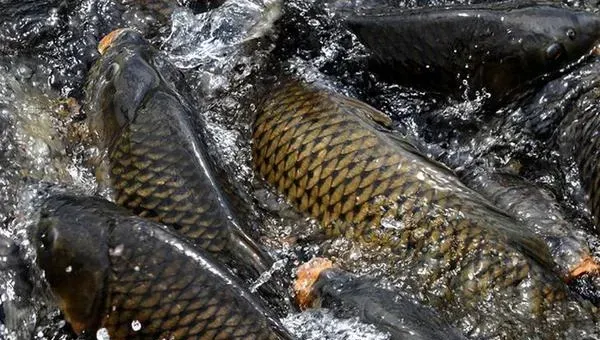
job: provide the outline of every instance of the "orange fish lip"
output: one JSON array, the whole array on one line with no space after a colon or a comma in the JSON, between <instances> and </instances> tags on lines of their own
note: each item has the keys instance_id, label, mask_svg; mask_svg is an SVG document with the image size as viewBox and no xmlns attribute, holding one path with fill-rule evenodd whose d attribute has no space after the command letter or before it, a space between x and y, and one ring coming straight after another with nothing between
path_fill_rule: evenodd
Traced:
<instances>
[{"instance_id":1,"label":"orange fish lip","mask_svg":"<svg viewBox=\"0 0 600 340\"><path fill-rule=\"evenodd\" d=\"M320 273L325 270L333 267L333 262L325 258L317 257L300 266L297 270L297 278L294 284L294 289L296 296L296 301L302 311L308 309L312 305L315 298L312 291L314 285L318 279Z\"/></svg>"},{"instance_id":2,"label":"orange fish lip","mask_svg":"<svg viewBox=\"0 0 600 340\"><path fill-rule=\"evenodd\" d=\"M600 266L591 256L587 255L573 268L571 269L569 274L567 280L568 281L584 274L591 274L598 275L600 272Z\"/></svg>"},{"instance_id":3,"label":"orange fish lip","mask_svg":"<svg viewBox=\"0 0 600 340\"><path fill-rule=\"evenodd\" d=\"M114 30L102 38L99 43L97 48L101 56L102 55L106 52L106 51L112 44L119 35L124 31L129 30L126 28L120 28Z\"/></svg>"}]
</instances>

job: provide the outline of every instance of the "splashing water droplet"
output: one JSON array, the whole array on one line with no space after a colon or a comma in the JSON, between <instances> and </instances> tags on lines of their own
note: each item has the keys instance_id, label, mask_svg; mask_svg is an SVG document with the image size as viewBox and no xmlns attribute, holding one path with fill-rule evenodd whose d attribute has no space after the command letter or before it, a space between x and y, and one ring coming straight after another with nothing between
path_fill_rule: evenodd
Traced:
<instances>
[{"instance_id":1,"label":"splashing water droplet","mask_svg":"<svg viewBox=\"0 0 600 340\"><path fill-rule=\"evenodd\" d=\"M132 330L137 332L138 331L142 328L142 326L139 320L133 320L131 324Z\"/></svg>"},{"instance_id":2,"label":"splashing water droplet","mask_svg":"<svg viewBox=\"0 0 600 340\"><path fill-rule=\"evenodd\" d=\"M110 340L110 337L107 329L105 328L100 328L96 333L96 339L99 340Z\"/></svg>"},{"instance_id":3,"label":"splashing water droplet","mask_svg":"<svg viewBox=\"0 0 600 340\"><path fill-rule=\"evenodd\" d=\"M114 248L109 249L109 254L112 256L121 256L124 249L124 245L123 244L119 244Z\"/></svg>"},{"instance_id":4,"label":"splashing water droplet","mask_svg":"<svg viewBox=\"0 0 600 340\"><path fill-rule=\"evenodd\" d=\"M65 268L65 272L69 273L72 272L72 266L69 266Z\"/></svg>"},{"instance_id":5,"label":"splashing water droplet","mask_svg":"<svg viewBox=\"0 0 600 340\"><path fill-rule=\"evenodd\" d=\"M287 259L281 259L275 262L274 262L270 269L262 273L260 276L251 287L250 290L253 294L254 293L256 292L258 288L268 281L272 277L273 273L285 267L286 263L287 263Z\"/></svg>"}]
</instances>

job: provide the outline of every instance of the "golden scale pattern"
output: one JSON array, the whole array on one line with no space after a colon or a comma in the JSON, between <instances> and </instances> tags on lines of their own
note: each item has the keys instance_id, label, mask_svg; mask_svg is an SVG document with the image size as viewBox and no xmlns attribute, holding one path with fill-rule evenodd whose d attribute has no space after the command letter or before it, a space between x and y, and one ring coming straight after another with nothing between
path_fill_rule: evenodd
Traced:
<instances>
[{"instance_id":1,"label":"golden scale pattern","mask_svg":"<svg viewBox=\"0 0 600 340\"><path fill-rule=\"evenodd\" d=\"M396 266L412 269L419 286L425 291L430 287L444 287L449 296L458 289L463 291L465 297L475 297L487 294L492 290L507 291L528 290L518 285L526 279L533 280L530 292L513 293L527 295L534 311L565 297L564 285L537 261L523 254L521 247L539 249L540 258L546 259L547 249L543 243L515 233L510 219L491 208L458 182L450 173L379 133L365 118L380 114L365 104L352 99L292 83L273 93L259 110L253 137L253 160L260 174L300 210L316 218L330 237L344 236L364 243L388 247L402 260ZM436 262L427 273L417 274L427 261ZM393 220L395 227L385 227L387 218Z\"/></svg>"},{"instance_id":2,"label":"golden scale pattern","mask_svg":"<svg viewBox=\"0 0 600 340\"><path fill-rule=\"evenodd\" d=\"M187 254L165 241L166 237L177 242L172 236L148 227L152 225L142 221L135 226L122 224L116 227L111 234L111 245L123 245L123 252L110 254L111 268L107 282L106 304L102 327L106 327L112 339L281 339L286 337L275 330L279 327L268 318L263 310L255 308L254 302L247 300L248 296L241 295L235 286L214 274L212 269L204 267ZM141 327L134 331L132 324L136 319Z\"/></svg>"},{"instance_id":3,"label":"golden scale pattern","mask_svg":"<svg viewBox=\"0 0 600 340\"><path fill-rule=\"evenodd\" d=\"M116 203L130 209L140 216L152 219L174 227L181 234L193 240L203 248L213 252L220 252L226 247L228 240L228 221L210 184L202 181L204 177L203 170L194 161L195 157L185 141L180 138L180 134L165 120L170 117L148 110L139 113L135 122L128 125L127 129L119 136L110 152L110 177L117 195Z\"/></svg>"}]
</instances>

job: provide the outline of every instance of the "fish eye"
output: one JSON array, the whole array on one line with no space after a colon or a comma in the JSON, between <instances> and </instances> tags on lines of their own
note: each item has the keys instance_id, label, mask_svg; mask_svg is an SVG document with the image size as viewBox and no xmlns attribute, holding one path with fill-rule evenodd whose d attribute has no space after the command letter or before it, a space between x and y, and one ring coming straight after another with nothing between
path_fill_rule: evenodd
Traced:
<instances>
[{"instance_id":1,"label":"fish eye","mask_svg":"<svg viewBox=\"0 0 600 340\"><path fill-rule=\"evenodd\" d=\"M113 80L118 73L120 68L118 64L116 63L112 63L108 68L106 72L105 73L105 80L110 82L111 81Z\"/></svg>"},{"instance_id":2,"label":"fish eye","mask_svg":"<svg viewBox=\"0 0 600 340\"><path fill-rule=\"evenodd\" d=\"M545 52L546 54L546 59L550 61L555 61L561 59L561 58L564 54L565 50L562 44L558 43L554 43L548 47Z\"/></svg>"},{"instance_id":3,"label":"fish eye","mask_svg":"<svg viewBox=\"0 0 600 340\"><path fill-rule=\"evenodd\" d=\"M566 33L567 37L571 40L575 40L576 36L576 33L574 29L570 28L566 31Z\"/></svg>"}]
</instances>

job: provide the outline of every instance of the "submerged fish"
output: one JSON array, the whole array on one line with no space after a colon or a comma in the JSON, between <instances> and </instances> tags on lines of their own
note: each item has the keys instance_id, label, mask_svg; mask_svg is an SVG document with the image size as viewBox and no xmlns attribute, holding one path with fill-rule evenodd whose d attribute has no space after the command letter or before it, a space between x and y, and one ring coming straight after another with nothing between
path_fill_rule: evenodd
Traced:
<instances>
[{"instance_id":1,"label":"submerged fish","mask_svg":"<svg viewBox=\"0 0 600 340\"><path fill-rule=\"evenodd\" d=\"M587 69L587 75L582 81L590 78L594 80L581 94L573 99L567 107L566 117L562 120L558 129L558 142L562 153L565 158L573 158L579 170L580 177L587 196L588 207L595 219L596 225L600 227L600 106L600 83L597 78L600 73L600 63L597 62Z\"/></svg>"},{"instance_id":2,"label":"submerged fish","mask_svg":"<svg viewBox=\"0 0 600 340\"><path fill-rule=\"evenodd\" d=\"M403 10L405 11L374 10L361 15L352 15L347 20L349 27L375 56L377 67L383 75L393 75L393 79L405 85L428 88L458 95L467 92L471 95L483 88L492 96L491 100L496 102L521 92L527 84L545 74L556 71L575 61L591 50L592 46L600 37L600 16L586 12L563 8L558 5L510 1L506 3Z\"/></svg>"},{"instance_id":3,"label":"submerged fish","mask_svg":"<svg viewBox=\"0 0 600 340\"><path fill-rule=\"evenodd\" d=\"M552 198L550 193L518 176L506 173L487 171L480 169L466 171L462 179L469 187L482 194L498 207L518 218L533 232L545 240L562 276L567 279L571 279L584 273L599 272L600 266L592 258L585 239L579 238L573 232L574 226L566 220L556 200Z\"/></svg>"},{"instance_id":4,"label":"submerged fish","mask_svg":"<svg viewBox=\"0 0 600 340\"><path fill-rule=\"evenodd\" d=\"M104 327L111 339L287 339L291 338L266 309L231 276L214 263L209 256L163 226L133 215L112 203L99 198L68 196L52 196L45 202L38 225L31 230L32 241L37 251L37 258L67 320L77 333L93 333Z\"/></svg>"},{"instance_id":5,"label":"submerged fish","mask_svg":"<svg viewBox=\"0 0 600 340\"><path fill-rule=\"evenodd\" d=\"M545 331L561 333L571 328L575 320L584 323L591 320L590 313L570 299L565 285L553 271L554 262L546 245L516 220L493 206L480 195L466 187L451 171L427 159L405 141L379 130L370 117L381 117L382 113L359 101L292 81L281 84L268 94L259 109L254 127L252 151L254 163L261 175L300 210L317 218L328 237L343 237L373 248L389 266L388 275L398 277L432 304L445 311L453 318L462 319L463 327L481 335L514 336Z\"/></svg>"},{"instance_id":6,"label":"submerged fish","mask_svg":"<svg viewBox=\"0 0 600 340\"><path fill-rule=\"evenodd\" d=\"M244 279L256 279L260 273L268 269L273 261L243 230L221 185L203 139L202 128L188 101L181 73L135 31L126 29L115 31L104 38L98 47L103 55L91 70L86 90L88 124L106 158L110 187L114 190L116 203L129 209L140 216L155 220L170 226L199 246L209 251L219 260L228 264L229 268L237 270Z\"/></svg>"},{"instance_id":7,"label":"submerged fish","mask_svg":"<svg viewBox=\"0 0 600 340\"><path fill-rule=\"evenodd\" d=\"M390 339L452 339L466 339L443 320L432 309L417 304L391 290L377 287L374 281L367 278L357 277L332 266L321 258L316 258L298 268L298 278L295 286L301 290L308 290L310 295L309 299L303 302L312 307L323 307L333 309L335 313L347 317L351 316L360 318L364 322L369 323L390 334Z\"/></svg>"}]
</instances>

